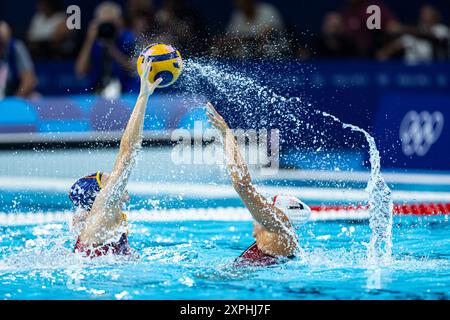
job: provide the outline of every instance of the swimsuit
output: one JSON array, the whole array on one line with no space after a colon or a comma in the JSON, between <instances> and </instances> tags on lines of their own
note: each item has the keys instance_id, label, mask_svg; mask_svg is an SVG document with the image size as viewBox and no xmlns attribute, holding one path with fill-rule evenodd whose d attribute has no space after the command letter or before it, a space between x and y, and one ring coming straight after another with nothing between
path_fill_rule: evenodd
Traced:
<instances>
[{"instance_id":1,"label":"swimsuit","mask_svg":"<svg viewBox=\"0 0 450 320\"><path fill-rule=\"evenodd\" d=\"M74 252L77 253L83 253L84 256L92 258L101 256L109 254L120 255L131 255L131 249L129 245L128 236L128 230L123 233L118 241L105 244L89 244L81 242L80 237L78 237L75 245ZM122 213L122 219L125 226L127 229L127 217L125 213Z\"/></svg>"},{"instance_id":2,"label":"swimsuit","mask_svg":"<svg viewBox=\"0 0 450 320\"><path fill-rule=\"evenodd\" d=\"M77 253L83 253L84 256L92 258L101 256L109 254L120 255L127 255L131 254L130 246L129 245L127 233L123 233L119 240L120 241L110 243L103 245L93 245L84 243L80 241L80 237L78 237L75 247L74 252Z\"/></svg>"},{"instance_id":3,"label":"swimsuit","mask_svg":"<svg viewBox=\"0 0 450 320\"><path fill-rule=\"evenodd\" d=\"M268 266L277 264L283 261L280 258L264 253L258 246L255 241L251 246L244 251L235 261L235 265L238 266L248 265L255 266ZM294 258L294 256L287 257L290 259Z\"/></svg>"}]
</instances>

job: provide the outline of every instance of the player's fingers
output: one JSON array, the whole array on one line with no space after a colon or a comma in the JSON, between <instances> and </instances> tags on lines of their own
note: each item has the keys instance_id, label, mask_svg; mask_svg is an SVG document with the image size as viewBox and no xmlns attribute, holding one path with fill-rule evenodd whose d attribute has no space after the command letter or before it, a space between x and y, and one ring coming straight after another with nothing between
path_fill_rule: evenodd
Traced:
<instances>
[{"instance_id":1,"label":"player's fingers","mask_svg":"<svg viewBox=\"0 0 450 320\"><path fill-rule=\"evenodd\" d=\"M151 68L152 64L152 59L150 58L145 65L144 70L144 77L147 78L149 73L150 73Z\"/></svg>"},{"instance_id":2,"label":"player's fingers","mask_svg":"<svg viewBox=\"0 0 450 320\"><path fill-rule=\"evenodd\" d=\"M214 116L219 120L225 122L223 118L218 112L215 108L211 103L208 103L207 105L211 111Z\"/></svg>"},{"instance_id":3,"label":"player's fingers","mask_svg":"<svg viewBox=\"0 0 450 320\"><path fill-rule=\"evenodd\" d=\"M208 122L214 125L214 126L218 126L220 125L216 118L213 117L215 116L209 116Z\"/></svg>"},{"instance_id":4,"label":"player's fingers","mask_svg":"<svg viewBox=\"0 0 450 320\"><path fill-rule=\"evenodd\" d=\"M207 116L217 121L221 119L215 114L210 111L207 111Z\"/></svg>"},{"instance_id":5,"label":"player's fingers","mask_svg":"<svg viewBox=\"0 0 450 320\"><path fill-rule=\"evenodd\" d=\"M218 115L218 113L214 106L209 102L207 102L207 106L208 108L213 114Z\"/></svg>"},{"instance_id":6,"label":"player's fingers","mask_svg":"<svg viewBox=\"0 0 450 320\"><path fill-rule=\"evenodd\" d=\"M215 123L217 122L215 118L213 117L215 116L209 115L208 116L209 120L207 121L211 121Z\"/></svg>"},{"instance_id":7,"label":"player's fingers","mask_svg":"<svg viewBox=\"0 0 450 320\"><path fill-rule=\"evenodd\" d=\"M207 116L211 118L214 118L215 116L211 111L207 110L206 113Z\"/></svg>"},{"instance_id":8,"label":"player's fingers","mask_svg":"<svg viewBox=\"0 0 450 320\"><path fill-rule=\"evenodd\" d=\"M223 125L215 116L211 115L209 117L209 121L216 127L223 127Z\"/></svg>"},{"instance_id":9,"label":"player's fingers","mask_svg":"<svg viewBox=\"0 0 450 320\"><path fill-rule=\"evenodd\" d=\"M154 83L154 86L156 87L164 80L162 78L158 78Z\"/></svg>"},{"instance_id":10,"label":"player's fingers","mask_svg":"<svg viewBox=\"0 0 450 320\"><path fill-rule=\"evenodd\" d=\"M144 79L148 79L149 69L147 68L147 64L144 64L143 69L143 73L142 71L141 78Z\"/></svg>"}]
</instances>

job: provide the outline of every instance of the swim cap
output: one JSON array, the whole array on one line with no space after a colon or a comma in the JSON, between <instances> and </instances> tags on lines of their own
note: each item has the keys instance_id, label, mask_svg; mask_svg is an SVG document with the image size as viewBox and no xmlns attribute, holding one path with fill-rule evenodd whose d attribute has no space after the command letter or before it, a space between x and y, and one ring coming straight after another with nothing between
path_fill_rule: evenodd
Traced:
<instances>
[{"instance_id":1,"label":"swim cap","mask_svg":"<svg viewBox=\"0 0 450 320\"><path fill-rule=\"evenodd\" d=\"M297 198L293 196L281 195L276 195L270 198L271 203L285 213L295 228L297 228L306 223L309 219L311 215L311 211L310 207L303 202Z\"/></svg>"},{"instance_id":2,"label":"swim cap","mask_svg":"<svg viewBox=\"0 0 450 320\"><path fill-rule=\"evenodd\" d=\"M102 189L101 178L103 174L102 172L97 172L97 173L86 176L76 181L71 188L69 193L69 197L75 206L82 208L85 210L91 210L93 204L98 193Z\"/></svg>"}]
</instances>

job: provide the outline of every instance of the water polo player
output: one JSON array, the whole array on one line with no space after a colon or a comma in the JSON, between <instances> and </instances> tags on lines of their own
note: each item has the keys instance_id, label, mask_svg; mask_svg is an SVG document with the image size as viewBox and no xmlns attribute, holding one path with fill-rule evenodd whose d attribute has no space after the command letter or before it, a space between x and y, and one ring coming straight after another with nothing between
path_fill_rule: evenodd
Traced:
<instances>
[{"instance_id":1,"label":"water polo player","mask_svg":"<svg viewBox=\"0 0 450 320\"><path fill-rule=\"evenodd\" d=\"M224 147L228 170L230 174L233 186L236 191L253 217L254 221L253 236L257 240L235 260L236 264L267 265L278 263L284 258L293 258L299 249L298 238L295 229L309 219L311 212L310 208L296 197L280 195L267 199L258 192L253 185L247 165L240 151L235 137L225 121L212 104L208 103L208 112L209 122L223 135Z\"/></svg>"},{"instance_id":2,"label":"water polo player","mask_svg":"<svg viewBox=\"0 0 450 320\"><path fill-rule=\"evenodd\" d=\"M126 186L134 164L136 155L141 148L143 125L148 99L157 86L161 83L162 79L158 79L153 83L148 82L148 76L151 69L151 60L144 64L144 69L140 77L141 84L138 98L120 143L120 149L112 173L108 174L99 172L79 179L72 187L68 195L77 208L73 221L73 229L77 232L78 236L75 247L75 251L89 257L95 257L107 254L129 255L131 251L128 241L128 235L126 223L126 215L121 211L124 204L129 198Z\"/></svg>"}]
</instances>

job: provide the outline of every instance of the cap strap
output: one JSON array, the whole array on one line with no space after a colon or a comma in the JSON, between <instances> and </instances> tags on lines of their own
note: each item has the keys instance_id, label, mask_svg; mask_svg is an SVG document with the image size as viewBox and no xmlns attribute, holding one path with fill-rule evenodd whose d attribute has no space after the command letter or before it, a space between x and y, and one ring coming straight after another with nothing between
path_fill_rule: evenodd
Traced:
<instances>
[{"instance_id":1,"label":"cap strap","mask_svg":"<svg viewBox=\"0 0 450 320\"><path fill-rule=\"evenodd\" d=\"M101 175L102 175L100 171L96 173L96 179L98 184L101 189L102 187L101 179Z\"/></svg>"}]
</instances>

